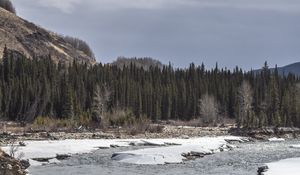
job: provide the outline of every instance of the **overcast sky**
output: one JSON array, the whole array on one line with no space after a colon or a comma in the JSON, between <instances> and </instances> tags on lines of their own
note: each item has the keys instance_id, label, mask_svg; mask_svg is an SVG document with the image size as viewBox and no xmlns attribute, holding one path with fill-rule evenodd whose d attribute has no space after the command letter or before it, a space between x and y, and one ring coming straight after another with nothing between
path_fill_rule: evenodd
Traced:
<instances>
[{"instance_id":1,"label":"overcast sky","mask_svg":"<svg viewBox=\"0 0 300 175\"><path fill-rule=\"evenodd\" d=\"M276 64L280 66L300 61L300 0L295 0L12 0L16 7L18 15L39 25L55 32L78 37L88 42L94 51L98 61L108 63L120 56L133 57L152 57L166 63L170 62L179 67L186 67L192 62L199 64L203 62L209 67L213 67L217 61L219 66L232 68L238 65L245 69L260 68L266 60L272 66Z\"/></svg>"}]
</instances>

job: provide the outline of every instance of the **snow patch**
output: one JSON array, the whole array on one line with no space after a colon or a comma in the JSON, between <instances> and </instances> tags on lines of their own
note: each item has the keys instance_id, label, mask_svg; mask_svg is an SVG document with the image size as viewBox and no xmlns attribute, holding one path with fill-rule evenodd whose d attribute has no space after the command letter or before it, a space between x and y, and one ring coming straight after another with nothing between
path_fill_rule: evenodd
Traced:
<instances>
[{"instance_id":1,"label":"snow patch","mask_svg":"<svg viewBox=\"0 0 300 175\"><path fill-rule=\"evenodd\" d=\"M268 141L273 142L282 142L286 140L283 138L278 138L274 137L269 139L268 140Z\"/></svg>"},{"instance_id":2,"label":"snow patch","mask_svg":"<svg viewBox=\"0 0 300 175\"><path fill-rule=\"evenodd\" d=\"M61 155L68 154L66 155L78 154L89 153L96 150L100 148L109 148L113 145L118 145L119 147L124 146L130 146L129 141L123 140L90 140L88 139L84 140L70 140L48 141L25 141L26 147L19 147L16 153L15 152L15 157L19 157L22 156L22 159L29 159L32 166L41 165L45 162L41 163L32 159L49 159L49 163L58 163L59 161L54 159L57 155ZM8 145L7 147L2 147L3 151L9 154L10 148ZM136 140L131 140L132 143Z\"/></svg>"},{"instance_id":3,"label":"snow patch","mask_svg":"<svg viewBox=\"0 0 300 175\"><path fill-rule=\"evenodd\" d=\"M269 169L268 170L268 171L263 174L266 175L285 175L283 174L290 175L298 175L300 171L300 158L290 158L292 159L287 159L272 163L268 163L267 165Z\"/></svg>"},{"instance_id":4,"label":"snow patch","mask_svg":"<svg viewBox=\"0 0 300 175\"><path fill-rule=\"evenodd\" d=\"M69 54L68 54L62 49L58 47L52 43L48 42L50 43L47 43L57 51L60 53L66 55L64 56L70 57Z\"/></svg>"}]
</instances>

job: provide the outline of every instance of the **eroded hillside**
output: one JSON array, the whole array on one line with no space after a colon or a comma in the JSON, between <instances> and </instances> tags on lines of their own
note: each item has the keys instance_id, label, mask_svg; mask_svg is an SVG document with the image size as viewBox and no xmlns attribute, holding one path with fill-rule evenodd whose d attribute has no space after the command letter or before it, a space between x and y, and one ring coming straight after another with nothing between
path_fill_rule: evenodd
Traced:
<instances>
[{"instance_id":1,"label":"eroded hillside","mask_svg":"<svg viewBox=\"0 0 300 175\"><path fill-rule=\"evenodd\" d=\"M44 56L51 55L51 58L56 62L62 61L65 62L70 62L74 60L81 62L94 63L95 59L82 51L75 48L70 44L61 36L40 27L19 17L14 14L9 12L4 9L0 8L0 59L2 56L5 45L11 50L15 50L25 55L29 58L32 58L36 56Z\"/></svg>"}]
</instances>

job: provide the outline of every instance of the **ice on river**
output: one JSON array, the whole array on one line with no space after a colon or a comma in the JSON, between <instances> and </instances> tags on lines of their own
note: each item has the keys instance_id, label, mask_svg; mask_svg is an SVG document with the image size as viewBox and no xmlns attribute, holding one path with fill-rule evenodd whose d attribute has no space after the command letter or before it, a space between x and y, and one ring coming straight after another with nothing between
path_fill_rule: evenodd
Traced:
<instances>
[{"instance_id":1,"label":"ice on river","mask_svg":"<svg viewBox=\"0 0 300 175\"><path fill-rule=\"evenodd\" d=\"M161 164L178 163L182 163L186 158L183 154L188 155L189 153L192 157L194 155L198 156L216 153L217 152L229 150L229 149L235 147L231 145L226 141L238 141L242 142L243 140L238 137L202 137L200 138L196 138L185 140L187 139L176 139L162 140L164 143L175 144L178 146L172 146L153 148L149 148L131 151L120 152L113 154L112 159L122 162L136 164Z\"/></svg>"},{"instance_id":2,"label":"ice on river","mask_svg":"<svg viewBox=\"0 0 300 175\"><path fill-rule=\"evenodd\" d=\"M184 158L181 153L188 153L193 152L206 154L210 154L228 148L226 140L243 142L244 138L229 136L223 137L207 137L187 139L116 139L97 139L93 140L89 139L83 140L69 140L47 141L25 141L26 146L18 148L17 152L15 153L15 157L23 156L22 159L29 159L33 165L40 165L40 163L33 161L33 159L42 158L46 158L50 160L49 163L51 163L51 160L56 158L57 155L66 155L89 153L100 148L120 147L138 145L158 146L160 147L139 150L130 152L116 153L114 158L122 162L126 162L140 164L153 164L176 163L182 162ZM10 153L10 147L8 146L2 148L5 152Z\"/></svg>"}]
</instances>

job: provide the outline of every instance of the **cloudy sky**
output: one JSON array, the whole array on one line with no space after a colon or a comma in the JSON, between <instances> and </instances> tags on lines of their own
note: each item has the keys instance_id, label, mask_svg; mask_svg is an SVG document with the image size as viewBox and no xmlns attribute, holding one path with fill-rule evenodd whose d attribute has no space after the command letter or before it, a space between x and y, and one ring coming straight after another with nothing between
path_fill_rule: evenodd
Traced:
<instances>
[{"instance_id":1,"label":"cloudy sky","mask_svg":"<svg viewBox=\"0 0 300 175\"><path fill-rule=\"evenodd\" d=\"M16 7L18 15L55 32L67 35L75 36L87 41L91 46L96 54L97 60L105 63L110 62L119 56L134 57L152 57L166 63L170 62L179 67L186 67L192 62L199 64L203 62L209 67L213 67L217 61L221 67L233 68L238 65L245 69L260 68L266 60L272 66L276 64L280 66L295 62L300 61L300 0L294 0L12 0Z\"/></svg>"}]
</instances>

